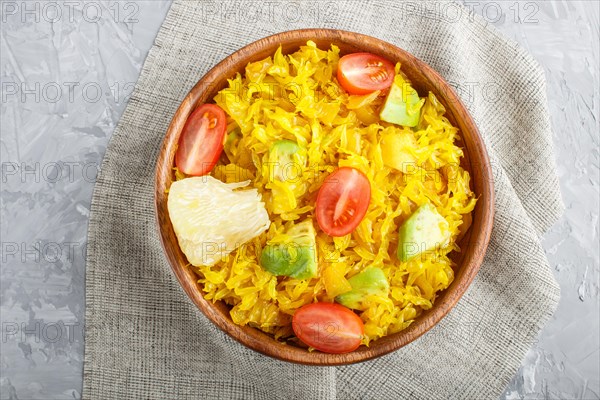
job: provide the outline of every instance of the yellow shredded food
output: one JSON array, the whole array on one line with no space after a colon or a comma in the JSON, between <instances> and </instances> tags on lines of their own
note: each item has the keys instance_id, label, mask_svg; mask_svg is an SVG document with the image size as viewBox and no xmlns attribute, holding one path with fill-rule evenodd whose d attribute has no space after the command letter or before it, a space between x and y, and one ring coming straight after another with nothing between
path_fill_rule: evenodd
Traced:
<instances>
[{"instance_id":1,"label":"yellow shredded food","mask_svg":"<svg viewBox=\"0 0 600 400\"><path fill-rule=\"evenodd\" d=\"M445 110L432 93L426 97L418 127L412 129L386 123L379 119L378 114L386 95L377 91L365 96L348 95L338 84L335 76L340 50L333 44L329 50L321 50L311 41L294 53L285 56L280 49L271 57L247 65L243 75L239 74L213 99L228 115L227 136L222 159L212 172L214 177L228 183L249 180L263 197L271 222L269 230L245 244L214 265L197 267L206 298L213 301L222 300L231 306L231 317L235 323L256 327L279 338L292 337L291 318L298 307L317 301L332 302L335 296L349 290L348 278L372 266L381 267L391 285L388 297L372 296L369 307L359 314L365 325L364 345L383 336L403 330L424 310L431 308L439 291L446 289L455 277L449 252L458 251L457 238L467 230L476 199L470 188L468 172L459 167L462 153L458 131L444 116ZM356 230L347 236L332 238L320 230L313 215L317 194L324 179L337 168L343 166L353 167L365 173L371 184L371 199L367 214ZM311 218L317 231L318 276L305 280L274 276L263 269L259 262L261 250L267 242L285 241L285 233L291 226ZM418 206L430 202L447 221L452 235L449 245L429 255L401 262L396 257L399 227ZM269 172L269 150L274 142L283 139L294 141L305 151L306 166L294 171L298 178L292 182L273 180ZM402 73L398 63L395 73Z\"/></svg>"}]
</instances>

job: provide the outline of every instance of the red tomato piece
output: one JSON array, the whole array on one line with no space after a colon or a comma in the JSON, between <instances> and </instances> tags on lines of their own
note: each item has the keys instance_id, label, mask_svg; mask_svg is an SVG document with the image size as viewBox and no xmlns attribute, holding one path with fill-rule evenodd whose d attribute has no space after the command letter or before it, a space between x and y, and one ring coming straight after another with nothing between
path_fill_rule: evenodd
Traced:
<instances>
[{"instance_id":1,"label":"red tomato piece","mask_svg":"<svg viewBox=\"0 0 600 400\"><path fill-rule=\"evenodd\" d=\"M341 167L326 178L318 193L315 212L317 221L321 229L330 236L340 237L350 233L360 224L366 213L370 202L371 192L370 182L366 176L358 170L350 167Z\"/></svg>"},{"instance_id":2,"label":"red tomato piece","mask_svg":"<svg viewBox=\"0 0 600 400\"><path fill-rule=\"evenodd\" d=\"M186 122L181 133L177 150L175 156L175 163L177 168L182 172L188 175L199 176L208 174L215 166L220 156L223 149L223 144L227 126L226 116L224 111L219 106L212 104L203 104L194 110L189 117Z\"/></svg>"},{"instance_id":3,"label":"red tomato piece","mask_svg":"<svg viewBox=\"0 0 600 400\"><path fill-rule=\"evenodd\" d=\"M362 321L359 316L349 309L341 305L333 303L313 303L304 306L297 310L293 317L292 324L294 332L299 339L306 344L322 352L337 354L351 352L360 346L364 333L364 326Z\"/></svg>"},{"instance_id":4,"label":"red tomato piece","mask_svg":"<svg viewBox=\"0 0 600 400\"><path fill-rule=\"evenodd\" d=\"M376 90L382 90L390 87L393 81L395 73L393 64L389 61L379 56L369 53L353 53L344 56L338 61L337 76L338 81L345 90L351 94L362 95L370 93Z\"/></svg>"}]
</instances>

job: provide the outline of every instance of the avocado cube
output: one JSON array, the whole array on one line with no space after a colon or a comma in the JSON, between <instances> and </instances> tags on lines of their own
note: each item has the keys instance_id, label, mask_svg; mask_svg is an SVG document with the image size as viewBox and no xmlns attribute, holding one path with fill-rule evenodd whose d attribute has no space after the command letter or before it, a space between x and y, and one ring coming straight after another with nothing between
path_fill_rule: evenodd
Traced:
<instances>
[{"instance_id":1,"label":"avocado cube","mask_svg":"<svg viewBox=\"0 0 600 400\"><path fill-rule=\"evenodd\" d=\"M272 180L276 179L283 182L296 179L298 174L305 168L307 160L306 150L300 147L296 142L289 140L277 140L271 147L269 151L269 161L273 169L268 179Z\"/></svg>"},{"instance_id":2,"label":"avocado cube","mask_svg":"<svg viewBox=\"0 0 600 400\"><path fill-rule=\"evenodd\" d=\"M348 279L352 289L351 291L338 295L335 299L338 303L352 309L363 310L368 308L368 299L370 295L374 295L387 296L389 289L389 284L383 271L379 268L375 267L371 267Z\"/></svg>"},{"instance_id":3,"label":"avocado cube","mask_svg":"<svg viewBox=\"0 0 600 400\"><path fill-rule=\"evenodd\" d=\"M266 244L261 253L260 262L262 268L276 276L288 276L297 279L307 279L317 276L317 260L315 234L314 228L311 221L305 221L292 227L286 233L291 239L283 243Z\"/></svg>"},{"instance_id":4,"label":"avocado cube","mask_svg":"<svg viewBox=\"0 0 600 400\"><path fill-rule=\"evenodd\" d=\"M398 73L393 82L380 114L380 118L384 121L395 124L410 127L414 127L418 125L421 109L424 103L424 99L421 99L415 89Z\"/></svg>"},{"instance_id":5,"label":"avocado cube","mask_svg":"<svg viewBox=\"0 0 600 400\"><path fill-rule=\"evenodd\" d=\"M427 203L419 207L399 228L397 256L399 260L404 262L408 261L414 257L439 247L443 247L447 245L451 236L449 225L445 218L441 215L432 204Z\"/></svg>"}]
</instances>

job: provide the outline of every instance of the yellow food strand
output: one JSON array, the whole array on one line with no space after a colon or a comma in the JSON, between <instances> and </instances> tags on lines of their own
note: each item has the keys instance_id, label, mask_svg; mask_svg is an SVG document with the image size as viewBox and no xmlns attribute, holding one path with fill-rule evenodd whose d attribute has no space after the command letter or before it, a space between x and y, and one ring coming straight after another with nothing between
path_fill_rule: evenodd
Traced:
<instances>
[{"instance_id":1,"label":"yellow food strand","mask_svg":"<svg viewBox=\"0 0 600 400\"><path fill-rule=\"evenodd\" d=\"M365 343L406 328L424 310L431 308L439 291L446 289L455 277L449 252L459 248L454 241L470 223L470 216L476 201L470 187L470 175L459 165L464 152L457 145L458 131L444 116L445 110L432 93L427 96L419 125L413 130L379 121L377 113L384 101L384 95L349 96L338 84L335 76L340 50L334 45L325 52L310 41L294 54L283 55L280 48L272 57L246 65L244 76L238 74L214 99L229 115L225 150L229 163L217 165L212 174L223 181L234 182L250 179L265 201L272 223L268 231L240 247L214 266L197 268L206 298L214 301L222 300L232 306L231 315L235 323L253 326L273 334L277 339L292 336L291 317L300 306L317 301L332 301L336 295L348 289L347 279L370 266L377 266L384 271L391 285L388 297L375 296L369 299L370 307L360 314L365 326ZM371 182L372 196L366 217L352 234L335 239L317 230L318 277L305 281L271 275L260 267L260 251L267 241L286 241L285 232L296 223L309 219L317 226L313 213L317 193L326 176L340 166L354 167L365 173ZM398 228L418 206L430 202L449 223L452 239L448 247L404 263L397 260ZM291 140L306 148L308 161L293 184L286 182L269 183L264 167L271 144L280 139ZM397 140L411 145L398 152L382 151L382 137L389 141L399 133ZM398 163L409 160L411 165L394 168ZM391 159L397 153L401 159Z\"/></svg>"}]
</instances>

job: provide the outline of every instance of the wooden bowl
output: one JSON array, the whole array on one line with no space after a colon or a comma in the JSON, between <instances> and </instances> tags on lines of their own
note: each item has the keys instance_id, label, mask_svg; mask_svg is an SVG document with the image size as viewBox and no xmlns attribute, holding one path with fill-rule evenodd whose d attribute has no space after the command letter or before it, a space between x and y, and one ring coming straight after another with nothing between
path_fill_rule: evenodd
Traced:
<instances>
[{"instance_id":1,"label":"wooden bowl","mask_svg":"<svg viewBox=\"0 0 600 400\"><path fill-rule=\"evenodd\" d=\"M442 77L429 66L405 51L391 44L375 38L347 31L320 29L306 29L280 33L262 39L250 44L231 55L218 64L201 79L184 99L174 116L167 132L157 162L155 180L155 201L157 222L163 247L168 260L178 280L189 297L206 316L221 329L242 344L263 354L287 361L312 365L342 365L368 360L399 349L425 333L441 320L458 301L476 275L483 260L492 230L494 197L492 174L486 149L472 118L454 91ZM377 54L395 63L400 61L403 70L421 96L431 90L447 109L446 115L453 125L460 129L464 145L463 167L471 173L473 189L478 199L473 215L472 227L459 243L463 251L454 258L457 265L454 282L439 296L431 309L424 312L406 329L398 333L389 335L371 343L370 347L361 346L353 352L344 354L327 354L316 351L310 353L304 348L276 341L272 336L254 328L234 324L230 317L228 306L222 302L213 303L203 298L197 275L190 267L180 248L169 218L166 192L173 180L174 156L180 133L189 115L198 104L211 103L216 93L227 85L227 79L234 77L237 72L243 73L246 64L271 56L281 44L284 54L290 54L306 44L307 40L312 40L322 49L329 48L332 43L339 47L342 55L355 52L369 52Z\"/></svg>"}]
</instances>

